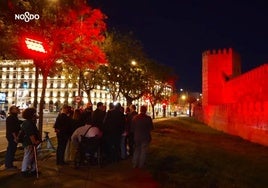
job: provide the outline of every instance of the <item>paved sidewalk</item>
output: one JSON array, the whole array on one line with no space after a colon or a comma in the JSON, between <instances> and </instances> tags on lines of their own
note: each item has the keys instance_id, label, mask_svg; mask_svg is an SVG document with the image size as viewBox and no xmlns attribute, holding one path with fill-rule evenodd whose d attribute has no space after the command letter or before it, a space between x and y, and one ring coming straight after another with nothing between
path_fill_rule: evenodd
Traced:
<instances>
[{"instance_id":1,"label":"paved sidewalk","mask_svg":"<svg viewBox=\"0 0 268 188\"><path fill-rule=\"evenodd\" d=\"M132 168L131 161L130 159L122 161L118 163L111 164L101 167L97 166L93 166L81 167L77 169L72 165L62 166L57 166L55 162L55 153L51 153L45 158L38 162L39 169L41 173L38 179L34 176L35 177L25 177L21 176L20 171L9 171L4 169L3 165L1 166L0 173L0 187L5 188L28 187L26 188L35 187L42 187L46 188L53 187L58 188L65 187L88 188L103 188L107 187L116 188L122 188L126 187L133 188L139 187L140 188L155 188L159 186L155 180L153 180L150 174L147 170L135 169ZM21 161L15 161L15 165L19 167L21 166Z\"/></svg>"}]
</instances>

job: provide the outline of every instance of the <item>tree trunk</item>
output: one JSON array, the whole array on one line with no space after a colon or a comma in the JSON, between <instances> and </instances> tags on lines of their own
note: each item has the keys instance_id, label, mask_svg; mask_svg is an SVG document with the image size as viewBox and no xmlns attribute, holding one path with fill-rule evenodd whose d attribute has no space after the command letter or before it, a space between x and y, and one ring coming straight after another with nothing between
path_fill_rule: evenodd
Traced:
<instances>
[{"instance_id":1,"label":"tree trunk","mask_svg":"<svg viewBox=\"0 0 268 188\"><path fill-rule=\"evenodd\" d=\"M36 65L35 68L35 81L34 96L33 106L36 110L37 108L38 102L37 97L38 99L38 83L39 73L39 69Z\"/></svg>"},{"instance_id":2,"label":"tree trunk","mask_svg":"<svg viewBox=\"0 0 268 188\"><path fill-rule=\"evenodd\" d=\"M45 102L44 98L45 100L45 93L47 85L47 79L48 75L47 73L43 73L43 84L41 96L40 100L39 111L39 123L38 127L41 138L42 138L43 126L43 111Z\"/></svg>"},{"instance_id":3,"label":"tree trunk","mask_svg":"<svg viewBox=\"0 0 268 188\"><path fill-rule=\"evenodd\" d=\"M191 117L192 116L191 111L191 103L189 103L189 117Z\"/></svg>"},{"instance_id":4,"label":"tree trunk","mask_svg":"<svg viewBox=\"0 0 268 188\"><path fill-rule=\"evenodd\" d=\"M152 106L153 118L154 120L155 118L155 109L153 104Z\"/></svg>"},{"instance_id":5,"label":"tree trunk","mask_svg":"<svg viewBox=\"0 0 268 188\"><path fill-rule=\"evenodd\" d=\"M78 90L78 96L81 96L81 91L82 77L82 71L80 68L79 73L79 77Z\"/></svg>"},{"instance_id":6,"label":"tree trunk","mask_svg":"<svg viewBox=\"0 0 268 188\"><path fill-rule=\"evenodd\" d=\"M164 106L162 107L163 111L163 117L166 117L166 106Z\"/></svg>"},{"instance_id":7,"label":"tree trunk","mask_svg":"<svg viewBox=\"0 0 268 188\"><path fill-rule=\"evenodd\" d=\"M152 113L152 119L155 119L155 107L154 109L155 105L152 103L151 102L152 111L153 115Z\"/></svg>"},{"instance_id":8,"label":"tree trunk","mask_svg":"<svg viewBox=\"0 0 268 188\"><path fill-rule=\"evenodd\" d=\"M129 97L125 97L127 102L127 106L130 106L132 104L133 100L133 99Z\"/></svg>"},{"instance_id":9,"label":"tree trunk","mask_svg":"<svg viewBox=\"0 0 268 188\"><path fill-rule=\"evenodd\" d=\"M88 101L88 104L89 102L92 106L91 96L90 94L91 94L90 90L91 91L90 89L86 90L85 91L87 95Z\"/></svg>"}]
</instances>

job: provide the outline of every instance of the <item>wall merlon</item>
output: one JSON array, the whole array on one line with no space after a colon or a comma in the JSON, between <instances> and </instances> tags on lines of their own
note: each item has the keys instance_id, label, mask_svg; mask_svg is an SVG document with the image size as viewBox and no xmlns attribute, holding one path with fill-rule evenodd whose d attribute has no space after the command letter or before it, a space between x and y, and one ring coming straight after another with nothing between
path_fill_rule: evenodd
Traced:
<instances>
[{"instance_id":1,"label":"wall merlon","mask_svg":"<svg viewBox=\"0 0 268 188\"><path fill-rule=\"evenodd\" d=\"M204 56L217 55L229 55L230 53L230 56L233 52L233 49L231 48L225 49L227 48L223 48L221 49L217 49L207 50L202 53L203 58Z\"/></svg>"}]
</instances>

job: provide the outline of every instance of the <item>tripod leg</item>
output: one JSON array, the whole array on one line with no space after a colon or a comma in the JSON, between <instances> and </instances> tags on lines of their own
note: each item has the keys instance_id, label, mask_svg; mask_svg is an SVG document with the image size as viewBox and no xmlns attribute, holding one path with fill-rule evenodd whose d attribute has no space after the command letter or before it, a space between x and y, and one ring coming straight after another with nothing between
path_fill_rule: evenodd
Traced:
<instances>
[{"instance_id":1,"label":"tripod leg","mask_svg":"<svg viewBox=\"0 0 268 188\"><path fill-rule=\"evenodd\" d=\"M49 137L47 140L47 146L49 146L49 148L55 150L55 149Z\"/></svg>"}]
</instances>

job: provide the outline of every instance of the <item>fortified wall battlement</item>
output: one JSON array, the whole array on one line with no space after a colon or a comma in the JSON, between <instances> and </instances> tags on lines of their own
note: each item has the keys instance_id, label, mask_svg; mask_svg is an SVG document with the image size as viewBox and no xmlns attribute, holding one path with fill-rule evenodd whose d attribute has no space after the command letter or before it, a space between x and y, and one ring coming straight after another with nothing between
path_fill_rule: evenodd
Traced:
<instances>
[{"instance_id":1,"label":"fortified wall battlement","mask_svg":"<svg viewBox=\"0 0 268 188\"><path fill-rule=\"evenodd\" d=\"M202 54L202 56L213 55L214 54L218 55L223 54L228 54L233 52L233 49L231 48L226 49L228 48L226 48L222 48L224 49L217 49L216 51L216 49L204 51Z\"/></svg>"},{"instance_id":2,"label":"fortified wall battlement","mask_svg":"<svg viewBox=\"0 0 268 188\"><path fill-rule=\"evenodd\" d=\"M248 102L253 101L268 101L268 81L267 83L268 75L268 63L262 65L247 72L239 76L234 78L230 81L226 82L224 92L225 90L226 95L225 96L225 103L230 103L248 101Z\"/></svg>"},{"instance_id":3,"label":"fortified wall battlement","mask_svg":"<svg viewBox=\"0 0 268 188\"><path fill-rule=\"evenodd\" d=\"M205 123L214 128L225 132L229 134L236 135L248 140L265 145L268 145L268 75L268 64L263 65L241 75L241 67L240 56L232 49L224 49L220 50L205 51L202 55L202 89L203 96L202 107L195 107L194 116Z\"/></svg>"}]
</instances>

